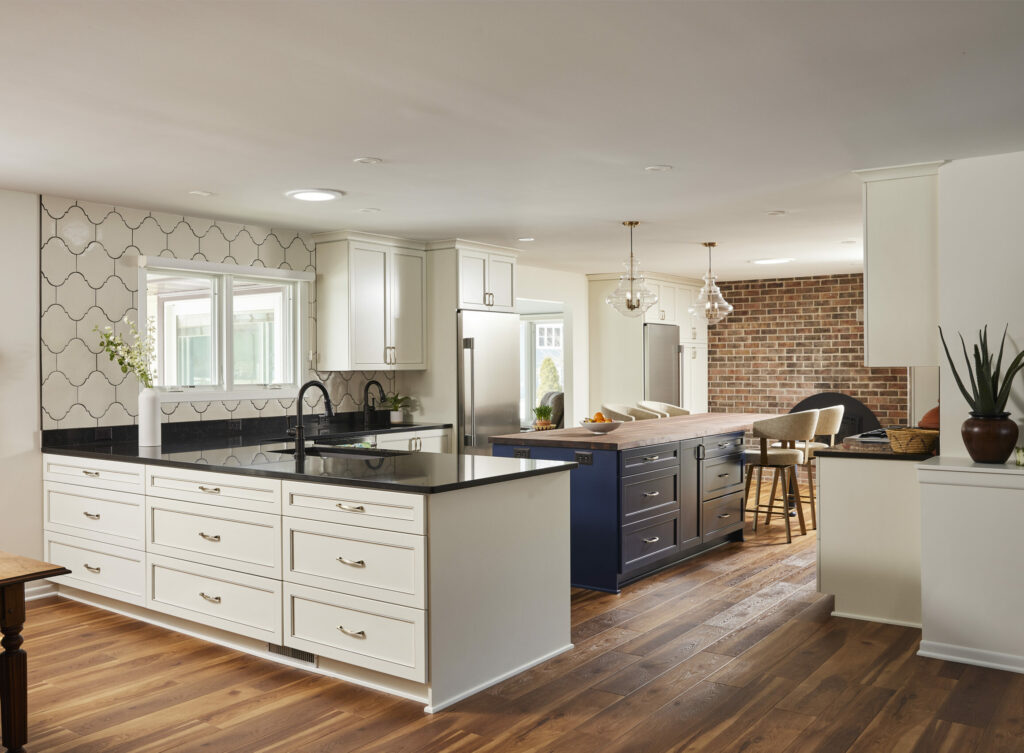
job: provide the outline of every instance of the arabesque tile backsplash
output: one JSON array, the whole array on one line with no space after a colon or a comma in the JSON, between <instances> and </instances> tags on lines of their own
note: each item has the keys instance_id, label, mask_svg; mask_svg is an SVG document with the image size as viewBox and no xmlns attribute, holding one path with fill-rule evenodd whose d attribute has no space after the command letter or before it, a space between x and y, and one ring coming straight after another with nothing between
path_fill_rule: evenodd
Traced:
<instances>
[{"instance_id":1,"label":"arabesque tile backsplash","mask_svg":"<svg viewBox=\"0 0 1024 753\"><path fill-rule=\"evenodd\" d=\"M138 382L100 354L99 339L93 327L110 325L123 332L125 316L137 322L138 271L131 259L138 256L160 256L258 267L316 271L316 250L309 233L103 205L43 195L41 202L40 299L42 429L58 429L133 424L137 417ZM180 421L275 416L294 411L294 399L164 403L165 421ZM394 374L389 372L309 372L309 377L323 379L340 411L361 408L363 386L369 378L378 379L389 393L394 391ZM310 350L316 347L316 291L313 283L310 292L309 330ZM319 405L319 392L310 392L307 399L312 409Z\"/></svg>"}]
</instances>

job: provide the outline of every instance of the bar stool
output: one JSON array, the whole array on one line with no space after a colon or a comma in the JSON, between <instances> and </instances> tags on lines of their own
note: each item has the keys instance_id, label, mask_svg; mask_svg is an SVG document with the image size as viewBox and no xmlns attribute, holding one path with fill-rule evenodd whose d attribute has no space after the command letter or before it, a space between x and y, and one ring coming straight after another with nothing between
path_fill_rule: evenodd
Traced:
<instances>
[{"instance_id":1,"label":"bar stool","mask_svg":"<svg viewBox=\"0 0 1024 753\"><path fill-rule=\"evenodd\" d=\"M811 512L812 528L816 530L816 507L815 454L817 450L832 447L835 443L835 438L840 428L845 409L844 405L838 405L820 409L817 425L815 429L815 437L828 436L828 443L816 441L804 442L797 441L795 445L797 449L805 450L807 459L801 464L807 469ZM774 443L772 447L781 447L781 443ZM789 493L792 494L792 486Z\"/></svg>"},{"instance_id":2,"label":"bar stool","mask_svg":"<svg viewBox=\"0 0 1024 753\"><path fill-rule=\"evenodd\" d=\"M661 417L681 416L690 415L689 411L672 404L656 401L643 400L637 402L637 407L642 409L660 414Z\"/></svg>"},{"instance_id":3,"label":"bar stool","mask_svg":"<svg viewBox=\"0 0 1024 753\"><path fill-rule=\"evenodd\" d=\"M609 404L602 404L601 409L602 413L608 418L621 421L628 421L654 419L659 418L659 414L644 409L622 404L611 403Z\"/></svg>"},{"instance_id":4,"label":"bar stool","mask_svg":"<svg viewBox=\"0 0 1024 753\"><path fill-rule=\"evenodd\" d=\"M819 410L809 410L754 422L752 429L753 435L761 441L759 450L745 450L745 461L747 468L744 496L744 506L749 511L747 506L754 468L758 469L757 497L753 511L754 515L753 528L756 533L758 514L764 509L766 513L765 524L770 525L772 511L781 511L786 523L787 543L792 541L791 523L789 518L786 488L793 488L801 533L807 534L799 491L796 485L796 466L807 462L808 450L807 444L813 440L818 420ZM773 470L772 490L767 506L761 503L761 480L764 467ZM783 498L777 500L775 495L782 481ZM780 447L769 447L770 440L780 440ZM796 442L804 442L804 449L796 449ZM779 506L774 505L776 501L782 502Z\"/></svg>"}]
</instances>

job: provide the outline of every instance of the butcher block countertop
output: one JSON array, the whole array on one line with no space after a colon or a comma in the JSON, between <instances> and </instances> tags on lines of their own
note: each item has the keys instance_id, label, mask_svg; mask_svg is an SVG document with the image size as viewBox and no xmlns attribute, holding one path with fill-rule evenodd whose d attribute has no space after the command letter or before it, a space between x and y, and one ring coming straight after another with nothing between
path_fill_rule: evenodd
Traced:
<instances>
[{"instance_id":1,"label":"butcher block countertop","mask_svg":"<svg viewBox=\"0 0 1024 753\"><path fill-rule=\"evenodd\" d=\"M522 446L555 447L601 450L623 450L739 431L749 430L754 421L775 417L779 414L727 413L706 413L695 415L627 422L609 434L594 434L581 427L493 436L489 439L495 444L510 444Z\"/></svg>"}]
</instances>

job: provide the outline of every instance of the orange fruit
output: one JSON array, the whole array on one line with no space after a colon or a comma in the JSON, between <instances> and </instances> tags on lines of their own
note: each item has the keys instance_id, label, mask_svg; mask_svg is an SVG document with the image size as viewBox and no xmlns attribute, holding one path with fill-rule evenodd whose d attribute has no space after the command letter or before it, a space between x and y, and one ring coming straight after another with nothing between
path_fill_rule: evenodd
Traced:
<instances>
[{"instance_id":1,"label":"orange fruit","mask_svg":"<svg viewBox=\"0 0 1024 753\"><path fill-rule=\"evenodd\" d=\"M603 422L607 420L601 411L595 413L593 418L595 422Z\"/></svg>"}]
</instances>

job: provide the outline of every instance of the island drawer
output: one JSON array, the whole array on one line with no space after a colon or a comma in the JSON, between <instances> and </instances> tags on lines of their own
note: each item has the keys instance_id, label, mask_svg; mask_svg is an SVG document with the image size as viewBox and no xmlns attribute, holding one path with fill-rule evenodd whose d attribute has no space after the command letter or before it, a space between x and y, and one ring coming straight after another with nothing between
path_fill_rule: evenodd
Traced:
<instances>
[{"instance_id":1,"label":"island drawer","mask_svg":"<svg viewBox=\"0 0 1024 753\"><path fill-rule=\"evenodd\" d=\"M146 529L147 551L154 553L274 578L281 578L280 538L281 516L154 497L146 497Z\"/></svg>"},{"instance_id":2,"label":"island drawer","mask_svg":"<svg viewBox=\"0 0 1024 753\"><path fill-rule=\"evenodd\" d=\"M718 456L738 453L742 453L744 446L744 432L736 432L731 434L727 434L705 437L703 440L705 458L713 458Z\"/></svg>"},{"instance_id":3,"label":"island drawer","mask_svg":"<svg viewBox=\"0 0 1024 753\"><path fill-rule=\"evenodd\" d=\"M283 481L283 511L285 515L303 518L421 535L425 533L425 500L423 495L316 483Z\"/></svg>"},{"instance_id":4,"label":"island drawer","mask_svg":"<svg viewBox=\"0 0 1024 753\"><path fill-rule=\"evenodd\" d=\"M46 531L44 535L44 555L47 561L59 563L71 570L70 574L53 578L54 582L136 605L143 605L145 594L145 554L140 551Z\"/></svg>"},{"instance_id":5,"label":"island drawer","mask_svg":"<svg viewBox=\"0 0 1024 753\"><path fill-rule=\"evenodd\" d=\"M742 488L743 482L744 456L740 454L729 454L707 459L701 464L702 492L702 500L709 500Z\"/></svg>"},{"instance_id":6,"label":"island drawer","mask_svg":"<svg viewBox=\"0 0 1024 753\"><path fill-rule=\"evenodd\" d=\"M173 468L158 466L146 466L146 495L276 514L281 514L281 480L238 474L217 473L197 470Z\"/></svg>"},{"instance_id":7,"label":"island drawer","mask_svg":"<svg viewBox=\"0 0 1024 753\"><path fill-rule=\"evenodd\" d=\"M145 606L151 609L238 634L281 645L282 631L281 581L222 569L153 554L147 556L147 594Z\"/></svg>"},{"instance_id":8,"label":"island drawer","mask_svg":"<svg viewBox=\"0 0 1024 753\"><path fill-rule=\"evenodd\" d=\"M672 470L655 472L627 477L622 481L621 512L623 524L671 511L678 508L678 494L679 474Z\"/></svg>"},{"instance_id":9,"label":"island drawer","mask_svg":"<svg viewBox=\"0 0 1024 753\"><path fill-rule=\"evenodd\" d=\"M63 482L100 489L138 493L145 492L145 466L141 464L47 454L43 454L43 478L47 481Z\"/></svg>"},{"instance_id":10,"label":"island drawer","mask_svg":"<svg viewBox=\"0 0 1024 753\"><path fill-rule=\"evenodd\" d=\"M286 582L284 586L286 623L284 645L328 658L418 682L425 682L427 677L426 644L426 611L322 590Z\"/></svg>"},{"instance_id":11,"label":"island drawer","mask_svg":"<svg viewBox=\"0 0 1024 753\"><path fill-rule=\"evenodd\" d=\"M49 531L85 537L91 540L138 549L144 549L144 521L143 506L145 497L141 495L109 490L85 488L78 485L46 481L44 485L44 528Z\"/></svg>"},{"instance_id":12,"label":"island drawer","mask_svg":"<svg viewBox=\"0 0 1024 753\"><path fill-rule=\"evenodd\" d=\"M622 528L622 573L642 567L659 558L676 553L679 549L680 538L678 513L657 517Z\"/></svg>"},{"instance_id":13,"label":"island drawer","mask_svg":"<svg viewBox=\"0 0 1024 753\"><path fill-rule=\"evenodd\" d=\"M317 587L411 607L424 608L426 601L425 562L426 539L422 536L295 518L285 517L283 543L286 581Z\"/></svg>"},{"instance_id":14,"label":"island drawer","mask_svg":"<svg viewBox=\"0 0 1024 753\"><path fill-rule=\"evenodd\" d=\"M621 475L626 476L658 470L677 469L679 465L680 443L671 443L620 451L620 469Z\"/></svg>"},{"instance_id":15,"label":"island drawer","mask_svg":"<svg viewBox=\"0 0 1024 753\"><path fill-rule=\"evenodd\" d=\"M735 528L743 523L744 492L740 491L702 504L701 520L702 536L705 540L718 536L730 529Z\"/></svg>"}]
</instances>

